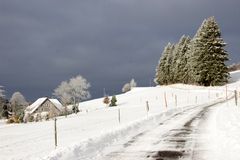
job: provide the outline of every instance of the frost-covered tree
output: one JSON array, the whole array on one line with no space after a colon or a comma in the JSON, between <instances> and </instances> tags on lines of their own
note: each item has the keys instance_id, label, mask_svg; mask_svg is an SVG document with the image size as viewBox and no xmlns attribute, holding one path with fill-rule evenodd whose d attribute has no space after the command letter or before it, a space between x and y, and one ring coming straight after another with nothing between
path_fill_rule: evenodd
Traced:
<instances>
[{"instance_id":1,"label":"frost-covered tree","mask_svg":"<svg viewBox=\"0 0 240 160\"><path fill-rule=\"evenodd\" d=\"M131 89L135 87L137 87L137 85L136 81L132 78L130 82L130 85Z\"/></svg>"},{"instance_id":2,"label":"frost-covered tree","mask_svg":"<svg viewBox=\"0 0 240 160\"><path fill-rule=\"evenodd\" d=\"M204 20L202 24L198 30L191 43L189 52L190 56L189 68L190 72L190 77L191 83L207 86L223 85L228 82L229 76L228 69L224 62L228 60L228 53L224 49L226 44L221 37L221 33L218 25L216 22L214 17L211 17L205 20Z\"/></svg>"},{"instance_id":3,"label":"frost-covered tree","mask_svg":"<svg viewBox=\"0 0 240 160\"><path fill-rule=\"evenodd\" d=\"M172 67L174 52L175 48L175 44L171 45L169 53L167 58L167 62L165 67L166 71L166 75L168 80L167 84L171 84L174 83L173 76L174 76L173 73L173 65Z\"/></svg>"},{"instance_id":4,"label":"frost-covered tree","mask_svg":"<svg viewBox=\"0 0 240 160\"><path fill-rule=\"evenodd\" d=\"M65 106L68 104L71 104L72 103L71 99L71 95L69 93L70 87L68 82L67 81L63 81L54 91L53 95L59 98L62 104Z\"/></svg>"},{"instance_id":5,"label":"frost-covered tree","mask_svg":"<svg viewBox=\"0 0 240 160\"><path fill-rule=\"evenodd\" d=\"M77 76L72 78L68 81L63 81L54 91L53 95L59 98L64 105L71 104L76 107L79 102L86 99L90 98L91 96L88 90L90 87L90 83L84 78L80 75ZM77 111L77 109L74 110Z\"/></svg>"},{"instance_id":6,"label":"frost-covered tree","mask_svg":"<svg viewBox=\"0 0 240 160\"><path fill-rule=\"evenodd\" d=\"M189 44L191 40L189 36L187 36L183 35L180 39L178 43L175 48L174 53L172 65L173 69L172 73L173 77L173 82L176 83L187 83L187 74L186 74L188 69L187 62L188 64L189 55L188 57L187 53L189 46Z\"/></svg>"},{"instance_id":7,"label":"frost-covered tree","mask_svg":"<svg viewBox=\"0 0 240 160\"><path fill-rule=\"evenodd\" d=\"M159 63L156 68L156 73L154 81L157 84L163 85L166 84L170 84L172 81L172 77L171 73L172 69L171 67L173 55L174 47L174 45L170 43L168 43L166 47L165 47L163 52L159 61Z\"/></svg>"},{"instance_id":8,"label":"frost-covered tree","mask_svg":"<svg viewBox=\"0 0 240 160\"><path fill-rule=\"evenodd\" d=\"M129 83L128 83L124 84L124 85L122 89L122 93L123 91L124 93L130 91L131 89L131 87Z\"/></svg>"},{"instance_id":9,"label":"frost-covered tree","mask_svg":"<svg viewBox=\"0 0 240 160\"><path fill-rule=\"evenodd\" d=\"M190 57L188 52L191 40L192 39L188 36L185 41L182 48L180 57L179 58L179 62L177 67L179 68L179 72L175 74L179 77L179 82L187 84L189 83L189 61Z\"/></svg>"},{"instance_id":10,"label":"frost-covered tree","mask_svg":"<svg viewBox=\"0 0 240 160\"><path fill-rule=\"evenodd\" d=\"M172 80L174 83L178 83L179 81L178 79L180 78L175 74L179 72L179 68L178 65L180 62L180 57L182 48L185 41L186 37L184 34L180 39L178 43L175 46L175 48L173 52L172 65L171 63L172 67L172 70L173 76Z\"/></svg>"},{"instance_id":11,"label":"frost-covered tree","mask_svg":"<svg viewBox=\"0 0 240 160\"><path fill-rule=\"evenodd\" d=\"M129 91L133 88L138 86L137 85L136 81L132 78L130 82L125 84L124 85L122 88L122 92L124 92L124 93Z\"/></svg>"},{"instance_id":12,"label":"frost-covered tree","mask_svg":"<svg viewBox=\"0 0 240 160\"><path fill-rule=\"evenodd\" d=\"M75 77L70 79L69 83L70 87L70 94L73 100L74 101L78 103L83 100L87 99L91 97L90 92L87 90L89 89L91 85L90 84L86 79L79 75Z\"/></svg>"},{"instance_id":13,"label":"frost-covered tree","mask_svg":"<svg viewBox=\"0 0 240 160\"><path fill-rule=\"evenodd\" d=\"M15 92L15 94L14 92L10 100L10 101L12 108L13 112L15 113L23 111L24 108L28 105L27 101L26 101L24 96L19 92Z\"/></svg>"}]
</instances>

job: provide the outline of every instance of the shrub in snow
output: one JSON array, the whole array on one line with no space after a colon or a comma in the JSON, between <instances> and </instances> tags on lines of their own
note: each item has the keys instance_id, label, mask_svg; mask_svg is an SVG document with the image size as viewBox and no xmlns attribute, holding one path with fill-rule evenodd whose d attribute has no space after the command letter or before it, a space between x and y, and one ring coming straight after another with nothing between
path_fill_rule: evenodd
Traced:
<instances>
[{"instance_id":1,"label":"shrub in snow","mask_svg":"<svg viewBox=\"0 0 240 160\"><path fill-rule=\"evenodd\" d=\"M79 111L79 109L77 105L73 105L72 108L73 113L76 113L76 115Z\"/></svg>"},{"instance_id":2,"label":"shrub in snow","mask_svg":"<svg viewBox=\"0 0 240 160\"><path fill-rule=\"evenodd\" d=\"M111 101L110 106L117 106L116 101L117 103L117 99L115 95L113 96L112 97Z\"/></svg>"},{"instance_id":3,"label":"shrub in snow","mask_svg":"<svg viewBox=\"0 0 240 160\"><path fill-rule=\"evenodd\" d=\"M13 118L9 118L7 121L8 124L15 123L15 122Z\"/></svg>"},{"instance_id":4,"label":"shrub in snow","mask_svg":"<svg viewBox=\"0 0 240 160\"><path fill-rule=\"evenodd\" d=\"M39 113L35 113L37 114L34 114L34 118L35 122L37 122L41 120L41 117Z\"/></svg>"},{"instance_id":5,"label":"shrub in snow","mask_svg":"<svg viewBox=\"0 0 240 160\"><path fill-rule=\"evenodd\" d=\"M12 116L8 119L7 123L20 123L19 116L15 115L13 116Z\"/></svg>"},{"instance_id":6,"label":"shrub in snow","mask_svg":"<svg viewBox=\"0 0 240 160\"><path fill-rule=\"evenodd\" d=\"M106 103L107 107L110 102L110 100L108 96L105 96L103 102L105 105Z\"/></svg>"},{"instance_id":7,"label":"shrub in snow","mask_svg":"<svg viewBox=\"0 0 240 160\"><path fill-rule=\"evenodd\" d=\"M30 115L28 121L29 122L33 122L34 120L34 116Z\"/></svg>"}]
</instances>

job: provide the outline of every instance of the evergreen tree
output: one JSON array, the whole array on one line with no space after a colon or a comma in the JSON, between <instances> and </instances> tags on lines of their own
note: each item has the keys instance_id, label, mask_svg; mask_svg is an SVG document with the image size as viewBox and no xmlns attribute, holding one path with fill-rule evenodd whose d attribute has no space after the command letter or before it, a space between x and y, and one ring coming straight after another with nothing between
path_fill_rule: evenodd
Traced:
<instances>
[{"instance_id":1,"label":"evergreen tree","mask_svg":"<svg viewBox=\"0 0 240 160\"><path fill-rule=\"evenodd\" d=\"M3 117L7 119L8 119L10 115L9 116L8 106L6 104L3 106L2 117Z\"/></svg>"},{"instance_id":2,"label":"evergreen tree","mask_svg":"<svg viewBox=\"0 0 240 160\"><path fill-rule=\"evenodd\" d=\"M165 47L163 52L162 53L161 58L160 58L158 66L156 68L156 73L154 81L157 84L163 85L165 84L169 84L170 80L169 81L170 75L171 64L172 58L172 54L174 53L172 53L174 49L174 45L173 45L170 43L168 43L166 47Z\"/></svg>"},{"instance_id":3,"label":"evergreen tree","mask_svg":"<svg viewBox=\"0 0 240 160\"><path fill-rule=\"evenodd\" d=\"M175 77L176 83L183 83L187 84L188 82L188 67L189 53L188 55L189 45L191 40L192 39L188 36L184 38L184 41L181 46L179 50L179 54L175 68L176 68L176 72L173 73Z\"/></svg>"},{"instance_id":4,"label":"evergreen tree","mask_svg":"<svg viewBox=\"0 0 240 160\"><path fill-rule=\"evenodd\" d=\"M173 72L173 65L172 67L174 53L175 49L175 45L173 45L175 44L171 45L168 55L166 65L165 63L166 74L167 80L167 84L173 84L174 82L173 77L174 79L173 75L174 77Z\"/></svg>"},{"instance_id":5,"label":"evergreen tree","mask_svg":"<svg viewBox=\"0 0 240 160\"><path fill-rule=\"evenodd\" d=\"M77 114L79 111L79 109L77 104L74 104L72 107L72 109L73 113Z\"/></svg>"},{"instance_id":6,"label":"evergreen tree","mask_svg":"<svg viewBox=\"0 0 240 160\"><path fill-rule=\"evenodd\" d=\"M228 60L228 53L224 50L224 46L226 45L221 37L221 33L218 25L216 22L214 17L211 17L205 20L204 20L201 26L198 30L191 43L189 52L191 54L189 66L190 76L190 82L200 85L209 86L222 85L228 82L229 75L227 67L225 64L225 61Z\"/></svg>"},{"instance_id":7,"label":"evergreen tree","mask_svg":"<svg viewBox=\"0 0 240 160\"><path fill-rule=\"evenodd\" d=\"M181 75L179 75L180 70L181 70L180 66L181 60L183 56L184 53L182 53L183 51L183 47L184 49L185 42L187 38L184 34L180 39L178 43L175 46L175 48L173 52L172 68L172 81L173 83L177 83L181 82L180 79L181 79Z\"/></svg>"},{"instance_id":8,"label":"evergreen tree","mask_svg":"<svg viewBox=\"0 0 240 160\"><path fill-rule=\"evenodd\" d=\"M112 97L111 101L110 106L117 106L116 101L117 103L117 99L115 95L113 96Z\"/></svg>"}]
</instances>

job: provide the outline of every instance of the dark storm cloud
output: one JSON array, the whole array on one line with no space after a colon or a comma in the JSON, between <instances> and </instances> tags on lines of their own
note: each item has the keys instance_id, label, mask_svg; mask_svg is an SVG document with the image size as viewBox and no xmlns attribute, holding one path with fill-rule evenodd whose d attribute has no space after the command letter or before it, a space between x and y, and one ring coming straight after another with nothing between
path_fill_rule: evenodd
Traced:
<instances>
[{"instance_id":1,"label":"dark storm cloud","mask_svg":"<svg viewBox=\"0 0 240 160\"><path fill-rule=\"evenodd\" d=\"M157 0L107 0L103 1L93 0L70 0L66 1L60 0L24 0L20 1L16 0L0 0L0 85L4 85L10 96L15 91L20 91L30 99L51 94L53 89L61 82L79 74L87 78L91 82L92 86L91 91L94 97L101 96L103 87L111 94L119 92L123 84L134 77L140 85L145 86L149 85L149 81L153 78L155 69L162 51L167 42L177 42L181 35L186 34L193 36L204 18L211 16L215 16L220 26L224 40L228 43L227 49L230 54L233 63L240 61L238 54L240 49L239 40L240 34L238 30L240 26L238 19L240 15L240 2L237 0L203 0L199 1L187 0L171 0L167 1Z\"/></svg>"}]
</instances>

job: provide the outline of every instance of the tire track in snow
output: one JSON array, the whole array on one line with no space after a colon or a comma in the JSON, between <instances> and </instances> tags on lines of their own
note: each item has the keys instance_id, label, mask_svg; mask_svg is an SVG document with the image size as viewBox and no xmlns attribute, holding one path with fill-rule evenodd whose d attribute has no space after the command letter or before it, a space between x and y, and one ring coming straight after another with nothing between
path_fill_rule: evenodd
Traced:
<instances>
[{"instance_id":1,"label":"tire track in snow","mask_svg":"<svg viewBox=\"0 0 240 160\"><path fill-rule=\"evenodd\" d=\"M223 100L214 103L210 105L202 107L195 107L187 109L182 112L174 114L174 115L158 124L155 128L139 133L131 138L128 142L121 144L122 148L118 150L111 152L103 157L103 159L114 160L133 160L137 159L139 160L143 159L152 160L173 160L181 158L182 159L191 159L192 154L194 149L194 145L198 135L197 134L198 126L208 115L217 105L226 102Z\"/></svg>"}]
</instances>

